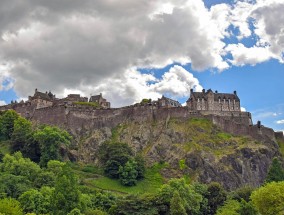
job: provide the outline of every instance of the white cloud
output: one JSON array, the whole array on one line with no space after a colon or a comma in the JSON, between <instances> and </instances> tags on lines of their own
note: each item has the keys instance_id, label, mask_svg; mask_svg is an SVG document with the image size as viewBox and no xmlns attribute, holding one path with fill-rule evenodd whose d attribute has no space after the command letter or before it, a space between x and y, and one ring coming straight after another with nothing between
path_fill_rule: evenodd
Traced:
<instances>
[{"instance_id":1,"label":"white cloud","mask_svg":"<svg viewBox=\"0 0 284 215\"><path fill-rule=\"evenodd\" d=\"M271 57L272 59L273 54L270 52L268 47L256 47L256 46L249 48L245 47L243 44L239 43L240 44L231 44L227 46L226 51L230 52L232 54L233 60L228 60L234 65L241 66L249 64L252 65L269 60Z\"/></svg>"},{"instance_id":2,"label":"white cloud","mask_svg":"<svg viewBox=\"0 0 284 215\"><path fill-rule=\"evenodd\" d=\"M146 88L150 96L156 97L168 90L174 97L184 94L190 84L186 81L194 77L183 78L180 69L172 68L178 70L164 75L162 80L155 80L155 76L143 75L130 68L146 68L163 67L174 62L185 64L190 63L193 69L201 71L209 68L213 68L221 71L227 69L231 65L241 66L249 64L253 65L272 59L277 59L283 63L284 37L284 0L235 1L234 5L222 4L213 5L210 9L205 7L203 0L173 0L163 1L125 0L121 1L113 0L85 0L80 2L76 0L46 1L25 0L21 3L17 0L2 0L0 11L0 65L4 65L5 69L0 67L0 91L14 87L19 97L25 97L35 89L52 90L59 95L75 91L86 95L100 89L109 92L108 88L114 83L117 93L115 99L124 104L128 95L134 95L135 100L146 95L139 91ZM235 32L230 30L232 26L239 29L238 44L225 44L224 39L231 37ZM246 47L241 39L254 36L256 43L251 47ZM155 84L147 84L147 78L152 78ZM169 84L177 86L179 83L179 88L170 88ZM233 59L229 59L227 54L231 55Z\"/></svg>"},{"instance_id":3,"label":"white cloud","mask_svg":"<svg viewBox=\"0 0 284 215\"><path fill-rule=\"evenodd\" d=\"M243 107L241 107L241 111L244 112L246 112L246 109Z\"/></svg>"},{"instance_id":4,"label":"white cloud","mask_svg":"<svg viewBox=\"0 0 284 215\"><path fill-rule=\"evenodd\" d=\"M284 119L283 120L279 120L275 122L278 124L284 124Z\"/></svg>"},{"instance_id":5,"label":"white cloud","mask_svg":"<svg viewBox=\"0 0 284 215\"><path fill-rule=\"evenodd\" d=\"M134 102L139 102L144 98L150 98L155 100L159 98L163 95L167 95L172 97L176 99L184 97L189 97L189 93L191 88L193 88L199 91L203 89L198 80L190 73L183 68L179 66L174 66L162 76L161 80L156 78L151 74L142 74L138 71L134 69L129 70L124 73L122 77L116 75L112 77L105 79L102 84L96 87L87 89L86 87L83 91L94 92L102 92L105 97L112 102L112 106L116 107L136 103ZM120 95L119 97L116 95Z\"/></svg>"},{"instance_id":6,"label":"white cloud","mask_svg":"<svg viewBox=\"0 0 284 215\"><path fill-rule=\"evenodd\" d=\"M226 28L230 23L223 20L228 16L229 7L225 5L213 6L210 11L206 8L201 0L190 1L192 0L146 1L140 0L134 1L126 0L122 1L104 0L79 2L74 0L57 2L51 1L38 1L28 0L20 4L15 0L5 0L1 2L0 17L0 55L2 62L10 64L8 74L14 81L14 87L19 97L25 96L37 88L54 90L57 95L67 89L71 90L75 89L85 93L84 89L102 85L104 80L113 77L119 78L124 76L125 72L134 67L141 67L145 68L162 67L172 62L191 63L194 69L201 70L208 68L227 69L228 65L222 57L225 44L222 40L226 32Z\"/></svg>"},{"instance_id":7,"label":"white cloud","mask_svg":"<svg viewBox=\"0 0 284 215\"><path fill-rule=\"evenodd\" d=\"M230 21L233 26L239 29L239 34L235 36L239 39L239 44L230 44L225 50L232 54L233 60L229 61L234 65L240 66L248 64L254 65L258 63L264 62L272 58L279 60L280 63L284 63L283 55L284 49L284 0L259 0L255 1L239 1L232 7ZM241 40L250 36L255 39L255 45L251 47L245 47Z\"/></svg>"},{"instance_id":8,"label":"white cloud","mask_svg":"<svg viewBox=\"0 0 284 215\"><path fill-rule=\"evenodd\" d=\"M6 102L1 100L0 101L0 106L6 105Z\"/></svg>"}]
</instances>

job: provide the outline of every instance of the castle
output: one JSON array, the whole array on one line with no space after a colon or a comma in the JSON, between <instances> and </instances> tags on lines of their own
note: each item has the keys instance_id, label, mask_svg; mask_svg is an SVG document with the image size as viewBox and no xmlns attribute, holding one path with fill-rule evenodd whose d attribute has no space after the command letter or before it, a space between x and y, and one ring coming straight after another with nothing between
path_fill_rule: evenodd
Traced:
<instances>
[{"instance_id":1,"label":"castle","mask_svg":"<svg viewBox=\"0 0 284 215\"><path fill-rule=\"evenodd\" d=\"M190 110L194 110L203 111L201 110L220 112L220 111L239 112L241 111L240 106L240 100L235 90L233 94L225 93L218 93L218 91L215 91L215 93L210 89L205 92L205 89L202 90L202 92L194 92L191 88L191 92L190 97L187 101L187 106L188 106Z\"/></svg>"}]
</instances>

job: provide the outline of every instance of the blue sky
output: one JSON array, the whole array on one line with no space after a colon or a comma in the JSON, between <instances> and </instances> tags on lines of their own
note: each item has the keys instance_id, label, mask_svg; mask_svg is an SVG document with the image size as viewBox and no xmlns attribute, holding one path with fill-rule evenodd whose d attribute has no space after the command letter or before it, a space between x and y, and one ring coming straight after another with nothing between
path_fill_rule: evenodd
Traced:
<instances>
[{"instance_id":1,"label":"blue sky","mask_svg":"<svg viewBox=\"0 0 284 215\"><path fill-rule=\"evenodd\" d=\"M79 93L86 96L102 92L114 107L135 103L146 97L156 99L163 95L167 95L184 103L189 96L190 89L201 90L202 88L216 90L220 92L232 92L236 90L241 100L241 106L253 114L253 121L261 120L263 124L276 130L284 130L284 53L284 15L284 0L253 0L234 1L216 0L152 1L146 2L142 0L132 1L99 1L86 0L80 4L73 0L68 3L42 2L35 3L31 0L19 5L16 0L12 0L4 3L0 10L0 104L8 104L12 100L24 100L33 93L35 88L45 92L51 90L60 98L70 93Z\"/></svg>"}]
</instances>

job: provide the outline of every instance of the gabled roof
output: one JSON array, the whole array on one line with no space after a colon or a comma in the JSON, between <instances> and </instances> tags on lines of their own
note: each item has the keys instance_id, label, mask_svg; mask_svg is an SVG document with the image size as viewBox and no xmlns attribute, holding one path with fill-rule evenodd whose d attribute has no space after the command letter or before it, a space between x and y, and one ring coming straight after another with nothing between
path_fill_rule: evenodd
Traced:
<instances>
[{"instance_id":1,"label":"gabled roof","mask_svg":"<svg viewBox=\"0 0 284 215\"><path fill-rule=\"evenodd\" d=\"M189 102L191 98L199 99L197 98L207 100L208 96L208 95L211 91L214 95L214 100L217 101L218 101L220 97L220 99L224 99L229 100L227 99L239 101L240 100L236 93L231 94L229 93L220 93L216 92L214 93L211 89L207 90L207 92L204 91L204 90L201 92L191 92L190 98L188 100Z\"/></svg>"},{"instance_id":2,"label":"gabled roof","mask_svg":"<svg viewBox=\"0 0 284 215\"><path fill-rule=\"evenodd\" d=\"M161 99L164 99L168 101L168 102L172 102L176 103L181 106L181 104L177 101L164 96L164 94Z\"/></svg>"},{"instance_id":3,"label":"gabled roof","mask_svg":"<svg viewBox=\"0 0 284 215\"><path fill-rule=\"evenodd\" d=\"M33 97L36 98L40 98L46 100L52 100L53 98L53 94L51 93L46 94L48 93L43 93L38 91L36 92L35 93Z\"/></svg>"},{"instance_id":4,"label":"gabled roof","mask_svg":"<svg viewBox=\"0 0 284 215\"><path fill-rule=\"evenodd\" d=\"M98 100L103 97L102 96L100 93L99 95L91 96L90 100Z\"/></svg>"}]
</instances>

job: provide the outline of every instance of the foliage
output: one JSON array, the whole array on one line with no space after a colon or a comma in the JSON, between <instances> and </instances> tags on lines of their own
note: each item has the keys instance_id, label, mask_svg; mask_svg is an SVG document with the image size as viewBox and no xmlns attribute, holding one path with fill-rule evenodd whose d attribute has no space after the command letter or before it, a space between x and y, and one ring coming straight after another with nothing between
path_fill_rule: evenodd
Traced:
<instances>
[{"instance_id":1,"label":"foliage","mask_svg":"<svg viewBox=\"0 0 284 215\"><path fill-rule=\"evenodd\" d=\"M281 165L281 164L277 158L274 158L270 167L266 178L266 182L268 183L273 181L277 182L282 181L284 181L284 170L282 166Z\"/></svg>"},{"instance_id":2,"label":"foliage","mask_svg":"<svg viewBox=\"0 0 284 215\"><path fill-rule=\"evenodd\" d=\"M182 170L186 168L185 160L183 159L181 160L179 160L179 166L180 170Z\"/></svg>"},{"instance_id":3,"label":"foliage","mask_svg":"<svg viewBox=\"0 0 284 215\"><path fill-rule=\"evenodd\" d=\"M46 126L41 129L37 130L34 134L34 136L35 140L39 142L41 152L40 165L45 167L46 166L48 161L51 160L61 160L61 158L59 154L59 150L60 144L69 144L71 140L71 136L65 131L58 128L59 127Z\"/></svg>"},{"instance_id":4,"label":"foliage","mask_svg":"<svg viewBox=\"0 0 284 215\"><path fill-rule=\"evenodd\" d=\"M31 182L24 177L22 176L17 176L7 173L1 173L0 176L0 192L2 196L12 197L13 198L17 198L23 193L31 188Z\"/></svg>"},{"instance_id":5,"label":"foliage","mask_svg":"<svg viewBox=\"0 0 284 215\"><path fill-rule=\"evenodd\" d=\"M13 152L20 151L24 151L25 145L26 147L31 140L32 134L32 123L29 121L21 117L18 117L14 122L14 129L11 137L12 147Z\"/></svg>"},{"instance_id":6,"label":"foliage","mask_svg":"<svg viewBox=\"0 0 284 215\"><path fill-rule=\"evenodd\" d=\"M30 189L32 190L27 191L20 196L19 199L20 202L23 209L25 213L32 212L36 213L37 214L43 214L48 213L49 205L49 201L46 201L46 199L42 194L42 193L34 189Z\"/></svg>"},{"instance_id":7,"label":"foliage","mask_svg":"<svg viewBox=\"0 0 284 215\"><path fill-rule=\"evenodd\" d=\"M74 209L69 213L66 215L82 215L80 210L76 208Z\"/></svg>"},{"instance_id":8,"label":"foliage","mask_svg":"<svg viewBox=\"0 0 284 215\"><path fill-rule=\"evenodd\" d=\"M22 215L23 213L22 209L21 208L20 204L17 200L10 198L3 198L5 199L0 199L0 214L11 215Z\"/></svg>"},{"instance_id":9,"label":"foliage","mask_svg":"<svg viewBox=\"0 0 284 215\"><path fill-rule=\"evenodd\" d=\"M283 214L284 206L284 183L283 181L281 182L273 182L269 183L262 187L252 192L251 199L255 207L258 211L259 213L267 215L275 215L280 214L281 211Z\"/></svg>"},{"instance_id":10,"label":"foliage","mask_svg":"<svg viewBox=\"0 0 284 215\"><path fill-rule=\"evenodd\" d=\"M50 173L51 172L55 174L55 176L57 176L62 172L63 168L66 164L63 162L62 162L55 160L50 160L51 161L48 161L47 165L47 169Z\"/></svg>"},{"instance_id":11,"label":"foliage","mask_svg":"<svg viewBox=\"0 0 284 215\"><path fill-rule=\"evenodd\" d=\"M243 198L240 203L240 207L238 211L240 215L258 215L257 211L256 210L251 201L250 202L246 202Z\"/></svg>"},{"instance_id":12,"label":"foliage","mask_svg":"<svg viewBox=\"0 0 284 215\"><path fill-rule=\"evenodd\" d=\"M53 214L60 215L64 215L68 213L73 209L76 208L79 203L80 199L80 193L78 187L77 179L71 169L68 165L64 165L62 172L59 175L56 181L55 185L55 189L53 193L52 192L51 202L51 206Z\"/></svg>"},{"instance_id":13,"label":"foliage","mask_svg":"<svg viewBox=\"0 0 284 215\"><path fill-rule=\"evenodd\" d=\"M187 184L184 178L180 179L173 179L168 182L168 184L163 185L159 193L160 199L164 204L169 206L172 198L173 198L174 192L177 191L180 196L181 200L182 200L181 203L185 209L188 214L198 214L198 212L200 208L200 204L202 201L202 196L193 189L193 187Z\"/></svg>"},{"instance_id":14,"label":"foliage","mask_svg":"<svg viewBox=\"0 0 284 215\"><path fill-rule=\"evenodd\" d=\"M250 197L253 190L255 190L251 187L249 186L246 186L242 187L232 192L231 192L230 196L231 198L240 202L241 202L242 199L246 201L247 202L251 201L250 200Z\"/></svg>"},{"instance_id":15,"label":"foliage","mask_svg":"<svg viewBox=\"0 0 284 215\"><path fill-rule=\"evenodd\" d=\"M124 166L120 166L119 169L119 178L122 184L126 186L131 186L136 185L137 181L138 172L137 169L137 163L133 160L129 160Z\"/></svg>"},{"instance_id":16,"label":"foliage","mask_svg":"<svg viewBox=\"0 0 284 215\"><path fill-rule=\"evenodd\" d=\"M127 186L123 186L119 181L105 177L92 178L91 180L84 180L84 184L85 183L89 186L93 186L104 190L108 190L116 192L134 194L147 192L150 193L156 193L160 188L164 182L163 178L160 173L161 169L165 168L167 164L161 164L157 163L153 165L153 166L146 169L145 176L144 180L140 180L138 181L136 186L129 187Z\"/></svg>"},{"instance_id":17,"label":"foliage","mask_svg":"<svg viewBox=\"0 0 284 215\"><path fill-rule=\"evenodd\" d=\"M173 196L170 202L170 214L173 215L185 215L187 214L185 209L182 203L182 200L178 192L179 191L174 191L174 192Z\"/></svg>"},{"instance_id":18,"label":"foliage","mask_svg":"<svg viewBox=\"0 0 284 215\"><path fill-rule=\"evenodd\" d=\"M133 157L133 152L131 148L127 144L123 143L115 142L105 142L100 146L98 154L100 162L104 167L104 171L107 176L111 178L119 178L122 184L126 186L131 186L136 185L137 180L144 178L145 170L145 162L142 156L140 155Z\"/></svg>"},{"instance_id":19,"label":"foliage","mask_svg":"<svg viewBox=\"0 0 284 215\"><path fill-rule=\"evenodd\" d=\"M142 155L137 155L136 157L135 155L135 159L134 157L136 164L136 170L138 174L137 175L137 180L143 179L145 176L146 170L145 165L145 161Z\"/></svg>"},{"instance_id":20,"label":"foliage","mask_svg":"<svg viewBox=\"0 0 284 215\"><path fill-rule=\"evenodd\" d=\"M203 197L201 202L200 205L200 209L198 214L201 215L202 215L207 213L208 205L208 199L205 197L208 191L208 189L207 185L199 183L194 183L192 186L195 192L199 194Z\"/></svg>"},{"instance_id":21,"label":"foliage","mask_svg":"<svg viewBox=\"0 0 284 215\"><path fill-rule=\"evenodd\" d=\"M28 180L33 181L34 181L38 174L41 170L39 166L28 158L23 158L21 152L17 152L13 155L6 154L3 159L3 162L1 166L1 170L4 172L19 176L25 176Z\"/></svg>"},{"instance_id":22,"label":"foliage","mask_svg":"<svg viewBox=\"0 0 284 215\"><path fill-rule=\"evenodd\" d=\"M239 215L238 211L240 208L240 203L238 201L234 200L229 200L227 201L226 201L224 205L218 209L216 215Z\"/></svg>"},{"instance_id":23,"label":"foliage","mask_svg":"<svg viewBox=\"0 0 284 215\"><path fill-rule=\"evenodd\" d=\"M208 200L208 207L207 214L210 215L214 215L219 207L223 205L226 199L226 193L224 189L219 183L213 182L208 185L208 189L206 194L205 195L205 196Z\"/></svg>"},{"instance_id":24,"label":"foliage","mask_svg":"<svg viewBox=\"0 0 284 215\"><path fill-rule=\"evenodd\" d=\"M113 194L109 192L98 192L98 193L92 196L92 207L100 209L104 211L108 211L112 206L116 204L117 200L117 197Z\"/></svg>"},{"instance_id":25,"label":"foliage","mask_svg":"<svg viewBox=\"0 0 284 215\"><path fill-rule=\"evenodd\" d=\"M5 113L1 115L0 120L0 139L2 139L6 140L11 139L12 133L13 135L14 127L14 121L20 116L13 110L8 110L4 112Z\"/></svg>"},{"instance_id":26,"label":"foliage","mask_svg":"<svg viewBox=\"0 0 284 215\"><path fill-rule=\"evenodd\" d=\"M143 98L140 103L141 104L146 104L151 103L152 100L151 99Z\"/></svg>"},{"instance_id":27,"label":"foliage","mask_svg":"<svg viewBox=\"0 0 284 215\"><path fill-rule=\"evenodd\" d=\"M155 215L159 214L158 211L157 205L153 203L156 202L156 196L150 195L139 196L135 195L129 195L122 199L118 200L117 205L111 208L109 212L113 215L119 214L128 215L140 215L144 214L151 215Z\"/></svg>"}]
</instances>

